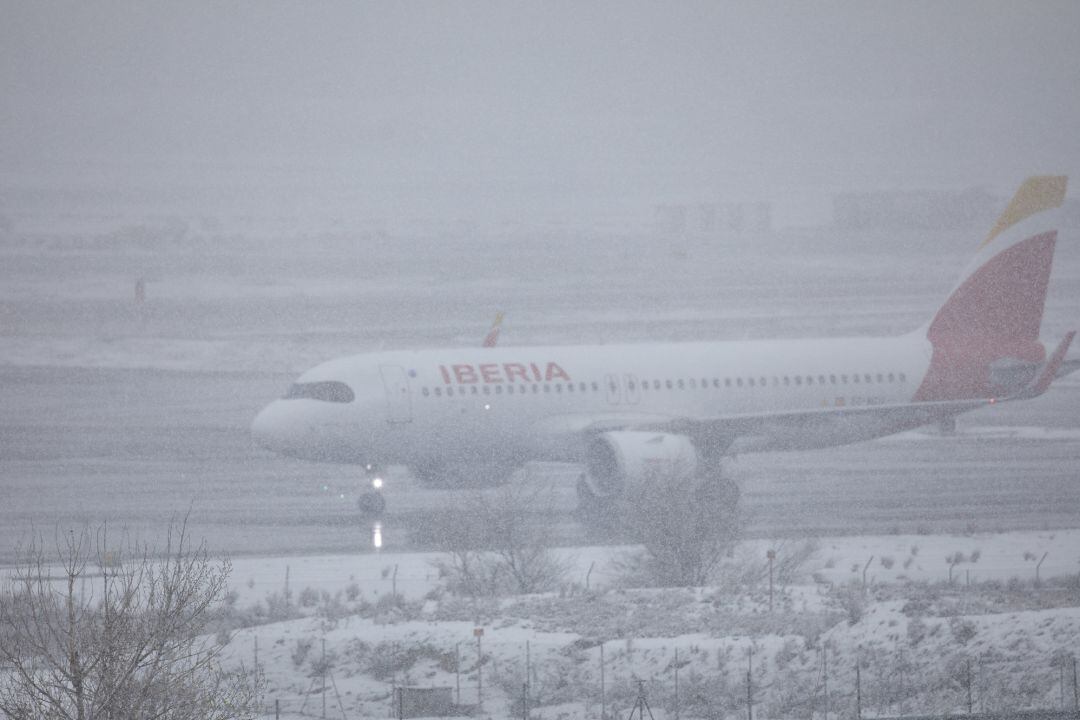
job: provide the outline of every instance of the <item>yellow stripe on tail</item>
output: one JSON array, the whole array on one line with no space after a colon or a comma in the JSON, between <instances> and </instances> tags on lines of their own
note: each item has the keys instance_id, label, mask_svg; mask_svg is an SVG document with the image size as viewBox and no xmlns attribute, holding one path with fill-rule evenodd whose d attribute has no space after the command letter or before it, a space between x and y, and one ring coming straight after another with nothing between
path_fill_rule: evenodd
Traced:
<instances>
[{"instance_id":1,"label":"yellow stripe on tail","mask_svg":"<svg viewBox=\"0 0 1080 720\"><path fill-rule=\"evenodd\" d=\"M990 243L1001 233L1010 227L1039 212L1059 207L1063 203L1066 192L1067 176L1034 176L1029 178L1022 184L982 245L983 248Z\"/></svg>"}]
</instances>

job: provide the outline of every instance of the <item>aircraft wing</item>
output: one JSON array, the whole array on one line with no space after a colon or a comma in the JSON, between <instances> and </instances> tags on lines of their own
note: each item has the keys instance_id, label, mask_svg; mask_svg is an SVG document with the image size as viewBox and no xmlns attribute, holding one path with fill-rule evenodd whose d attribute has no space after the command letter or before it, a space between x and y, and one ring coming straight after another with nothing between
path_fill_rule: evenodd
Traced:
<instances>
[{"instance_id":1,"label":"aircraft wing","mask_svg":"<svg viewBox=\"0 0 1080 720\"><path fill-rule=\"evenodd\" d=\"M832 407L790 412L692 417L682 417L626 412L557 415L545 419L534 427L535 436L546 444L554 443L579 446L583 439L609 432L630 431L668 433L687 436L697 447L725 455L772 450L796 450L863 441L941 421L971 410L993 404L995 400L971 400L849 407Z\"/></svg>"},{"instance_id":2,"label":"aircraft wing","mask_svg":"<svg viewBox=\"0 0 1080 720\"><path fill-rule=\"evenodd\" d=\"M993 404L994 400L974 400L950 401L851 407L831 407L803 411L672 419L662 422L631 423L621 428L627 430L645 430L686 435L699 447L714 448L726 454L772 450L797 450L867 440L941 421L971 410Z\"/></svg>"}]
</instances>

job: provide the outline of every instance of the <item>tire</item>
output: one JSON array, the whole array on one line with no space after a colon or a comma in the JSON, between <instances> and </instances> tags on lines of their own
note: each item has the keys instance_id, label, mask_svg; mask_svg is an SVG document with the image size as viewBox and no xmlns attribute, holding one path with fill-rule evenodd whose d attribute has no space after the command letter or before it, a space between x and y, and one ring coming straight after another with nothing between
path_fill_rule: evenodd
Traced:
<instances>
[{"instance_id":1,"label":"tire","mask_svg":"<svg viewBox=\"0 0 1080 720\"><path fill-rule=\"evenodd\" d=\"M384 513L386 504L385 499L380 492L372 491L368 491L361 494L357 501L358 509L362 516L367 517L376 517L380 516Z\"/></svg>"}]
</instances>

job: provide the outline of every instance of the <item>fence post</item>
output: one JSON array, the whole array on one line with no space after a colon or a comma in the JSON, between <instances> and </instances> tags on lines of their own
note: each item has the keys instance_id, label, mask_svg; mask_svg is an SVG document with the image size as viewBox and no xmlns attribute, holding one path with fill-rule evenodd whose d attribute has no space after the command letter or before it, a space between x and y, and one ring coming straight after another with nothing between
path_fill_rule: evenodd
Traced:
<instances>
[{"instance_id":1,"label":"fence post","mask_svg":"<svg viewBox=\"0 0 1080 720\"><path fill-rule=\"evenodd\" d=\"M752 673L753 653L754 647L752 643L748 650L747 690L748 708L748 720L753 720L753 686Z\"/></svg>"},{"instance_id":2,"label":"fence post","mask_svg":"<svg viewBox=\"0 0 1080 720\"><path fill-rule=\"evenodd\" d=\"M967 678L966 682L967 698L967 715L972 715L973 702L972 701L972 683L971 662L970 658L967 658L966 663L966 672Z\"/></svg>"},{"instance_id":3,"label":"fence post","mask_svg":"<svg viewBox=\"0 0 1080 720\"><path fill-rule=\"evenodd\" d=\"M1064 711L1066 706L1065 703L1065 665L1063 661L1059 666L1059 679L1060 701L1060 708Z\"/></svg>"},{"instance_id":4,"label":"fence post","mask_svg":"<svg viewBox=\"0 0 1080 720\"><path fill-rule=\"evenodd\" d=\"M823 671L824 693L824 720L828 720L829 714L828 672L827 657L828 646L826 643L823 647Z\"/></svg>"},{"instance_id":5,"label":"fence post","mask_svg":"<svg viewBox=\"0 0 1080 720\"><path fill-rule=\"evenodd\" d=\"M605 683L605 671L604 648L604 643L601 641L600 650L600 673L601 695L601 720L606 720L606 706Z\"/></svg>"},{"instance_id":6,"label":"fence post","mask_svg":"<svg viewBox=\"0 0 1080 720\"><path fill-rule=\"evenodd\" d=\"M676 646L675 650L674 665L675 663L674 672L675 697L674 701L675 707L675 720L679 720L680 716L679 701L679 672L678 649Z\"/></svg>"},{"instance_id":7,"label":"fence post","mask_svg":"<svg viewBox=\"0 0 1080 720\"><path fill-rule=\"evenodd\" d=\"M1077 672L1077 660L1074 654L1071 656L1072 662L1073 688L1074 692L1074 710L1080 712L1080 688L1078 688L1077 679L1078 679Z\"/></svg>"},{"instance_id":8,"label":"fence post","mask_svg":"<svg viewBox=\"0 0 1080 720\"><path fill-rule=\"evenodd\" d=\"M861 720L862 717L861 712L862 705L861 694L861 669L860 664L857 659L856 664L855 682L856 680L856 720Z\"/></svg>"}]
</instances>

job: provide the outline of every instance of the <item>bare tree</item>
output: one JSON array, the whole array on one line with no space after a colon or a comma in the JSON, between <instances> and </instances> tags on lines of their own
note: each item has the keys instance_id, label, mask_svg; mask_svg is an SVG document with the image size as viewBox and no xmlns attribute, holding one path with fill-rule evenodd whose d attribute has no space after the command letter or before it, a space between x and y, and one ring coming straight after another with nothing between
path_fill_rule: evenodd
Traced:
<instances>
[{"instance_id":1,"label":"bare tree","mask_svg":"<svg viewBox=\"0 0 1080 720\"><path fill-rule=\"evenodd\" d=\"M531 487L523 483L509 483L500 487L485 501L484 512L494 554L499 558L501 566L512 581L514 589L520 593L531 593L552 589L564 579L569 569L569 562L553 553L554 539L552 525L543 515L549 514L552 506L552 487L540 485Z\"/></svg>"},{"instance_id":2,"label":"bare tree","mask_svg":"<svg viewBox=\"0 0 1080 720\"><path fill-rule=\"evenodd\" d=\"M473 596L497 595L504 592L529 593L552 589L564 579L570 564L552 551L555 541L551 524L546 517L552 506L552 488L545 486L531 486L521 483L509 483L489 491L474 493L450 511L433 515L427 524L431 540L449 555L449 562L440 563L440 568L451 576L457 591Z\"/></svg>"},{"instance_id":3,"label":"bare tree","mask_svg":"<svg viewBox=\"0 0 1080 720\"><path fill-rule=\"evenodd\" d=\"M433 562L443 576L449 578L449 590L456 594L473 598L494 596L500 593L500 569L489 557L490 539L488 529L484 524L483 503L478 493L469 495L469 500L452 503L449 508L429 514L423 522L418 524L416 537L419 542L431 544L446 554L446 558L440 558Z\"/></svg>"},{"instance_id":4,"label":"bare tree","mask_svg":"<svg viewBox=\"0 0 1080 720\"><path fill-rule=\"evenodd\" d=\"M225 596L229 562L213 563L203 545L190 549L185 524L169 527L166 548L157 556L144 544L125 542L118 550L110 548L106 529L58 532L53 553L46 552L40 539L20 553L20 561L11 579L11 590L0 597L0 710L13 719L48 718L62 719L151 718L220 720L255 717L256 686L248 674L224 672L219 663L220 644L205 632L209 610Z\"/></svg>"},{"instance_id":5,"label":"bare tree","mask_svg":"<svg viewBox=\"0 0 1080 720\"><path fill-rule=\"evenodd\" d=\"M737 540L742 529L738 507L739 491L732 481L719 477L693 478L676 469L643 480L625 489L623 496L623 516L627 522L629 535L644 547L644 555L628 570L645 573L650 581L663 586L699 586L705 584L713 571Z\"/></svg>"}]
</instances>

